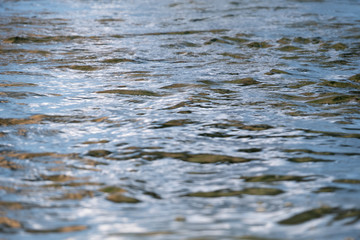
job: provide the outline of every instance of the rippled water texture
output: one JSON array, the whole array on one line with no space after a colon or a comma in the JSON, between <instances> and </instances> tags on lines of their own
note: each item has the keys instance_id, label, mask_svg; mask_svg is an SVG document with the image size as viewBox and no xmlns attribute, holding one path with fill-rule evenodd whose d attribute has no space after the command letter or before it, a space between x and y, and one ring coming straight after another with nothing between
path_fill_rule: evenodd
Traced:
<instances>
[{"instance_id":1,"label":"rippled water texture","mask_svg":"<svg viewBox=\"0 0 360 240\"><path fill-rule=\"evenodd\" d=\"M356 240L360 236L360 0L279 0L275 1L215 0L67 0L59 1L37 0L1 0L0 8L0 239L182 239L186 240L205 239L279 240L292 239Z\"/></svg>"}]
</instances>

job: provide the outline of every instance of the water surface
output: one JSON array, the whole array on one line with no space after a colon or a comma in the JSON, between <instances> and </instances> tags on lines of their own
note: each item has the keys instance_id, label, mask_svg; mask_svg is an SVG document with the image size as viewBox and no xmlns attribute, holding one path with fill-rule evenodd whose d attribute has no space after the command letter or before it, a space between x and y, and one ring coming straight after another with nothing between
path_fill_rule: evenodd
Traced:
<instances>
[{"instance_id":1,"label":"water surface","mask_svg":"<svg viewBox=\"0 0 360 240\"><path fill-rule=\"evenodd\" d=\"M203 1L78 0L68 1L21 0L0 2L0 236L6 239L245 239L360 239L360 107L360 32L359 1L355 0Z\"/></svg>"}]
</instances>

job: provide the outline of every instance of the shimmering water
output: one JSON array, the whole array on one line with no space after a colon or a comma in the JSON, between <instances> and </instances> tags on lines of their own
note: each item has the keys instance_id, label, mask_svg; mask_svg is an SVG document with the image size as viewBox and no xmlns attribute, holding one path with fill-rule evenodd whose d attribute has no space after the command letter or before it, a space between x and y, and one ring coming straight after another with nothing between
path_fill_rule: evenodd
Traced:
<instances>
[{"instance_id":1,"label":"shimmering water","mask_svg":"<svg viewBox=\"0 0 360 240\"><path fill-rule=\"evenodd\" d=\"M245 239L360 239L360 14L360 0L279 0L275 1L215 0L105 0L101 1L83 0L61 1L27 0L12 1L1 0L0 8L0 238L7 239Z\"/></svg>"}]
</instances>

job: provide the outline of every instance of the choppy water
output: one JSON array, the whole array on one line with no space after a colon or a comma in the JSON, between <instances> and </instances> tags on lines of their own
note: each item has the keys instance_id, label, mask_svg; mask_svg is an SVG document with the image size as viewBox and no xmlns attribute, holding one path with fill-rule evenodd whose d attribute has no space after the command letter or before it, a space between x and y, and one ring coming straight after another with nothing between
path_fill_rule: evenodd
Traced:
<instances>
[{"instance_id":1,"label":"choppy water","mask_svg":"<svg viewBox=\"0 0 360 240\"><path fill-rule=\"evenodd\" d=\"M360 239L360 26L360 2L356 0L283 0L274 1L158 0L87 1L83 0L61 1L31 0L10 1L2 0L0 6L0 237L6 239L272 239Z\"/></svg>"}]
</instances>

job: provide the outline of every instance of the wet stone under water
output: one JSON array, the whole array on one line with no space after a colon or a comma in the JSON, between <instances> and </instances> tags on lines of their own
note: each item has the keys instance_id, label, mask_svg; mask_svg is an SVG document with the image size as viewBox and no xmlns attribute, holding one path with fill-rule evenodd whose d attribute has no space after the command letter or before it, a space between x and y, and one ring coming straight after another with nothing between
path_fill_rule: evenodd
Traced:
<instances>
[{"instance_id":1,"label":"wet stone under water","mask_svg":"<svg viewBox=\"0 0 360 240\"><path fill-rule=\"evenodd\" d=\"M0 239L225 239L262 240L304 239L351 240L360 239L360 20L358 0L322 0L236 1L138 0L70 1L21 0L0 2Z\"/></svg>"}]
</instances>

